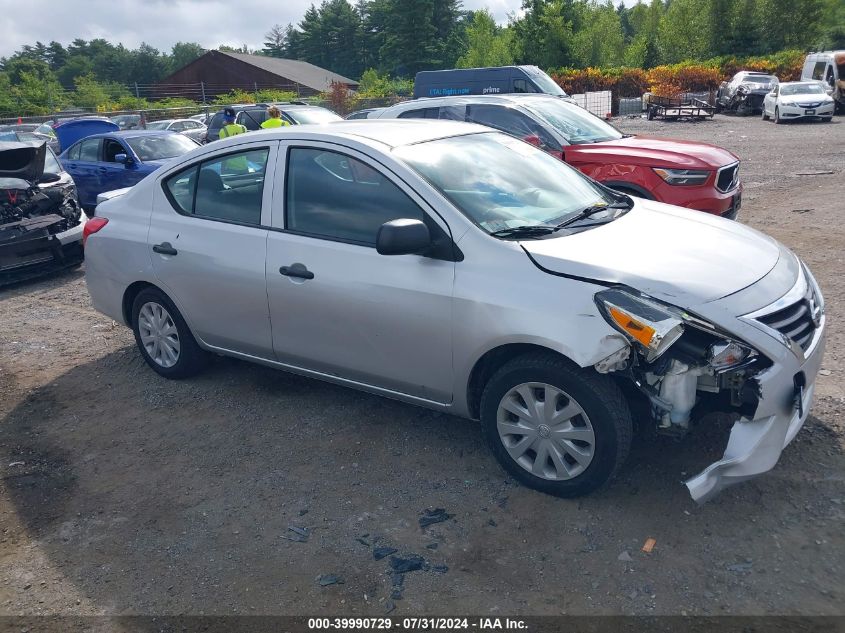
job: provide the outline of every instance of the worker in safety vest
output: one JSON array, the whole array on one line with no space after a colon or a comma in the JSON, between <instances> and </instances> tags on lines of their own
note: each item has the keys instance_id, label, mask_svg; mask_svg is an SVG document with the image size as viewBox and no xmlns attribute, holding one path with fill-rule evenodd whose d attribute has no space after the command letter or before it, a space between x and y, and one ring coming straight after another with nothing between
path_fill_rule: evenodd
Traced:
<instances>
[{"instance_id":1,"label":"worker in safety vest","mask_svg":"<svg viewBox=\"0 0 845 633\"><path fill-rule=\"evenodd\" d=\"M284 126L290 126L289 122L282 119L280 110L276 106L272 106L267 110L268 119L261 123L261 128L265 129L276 128Z\"/></svg>"},{"instance_id":2,"label":"worker in safety vest","mask_svg":"<svg viewBox=\"0 0 845 633\"><path fill-rule=\"evenodd\" d=\"M233 108L228 107L224 109L224 124L221 128L219 134L219 139L223 139L232 136L248 132L246 127L240 124L236 124L235 121L236 114Z\"/></svg>"}]
</instances>

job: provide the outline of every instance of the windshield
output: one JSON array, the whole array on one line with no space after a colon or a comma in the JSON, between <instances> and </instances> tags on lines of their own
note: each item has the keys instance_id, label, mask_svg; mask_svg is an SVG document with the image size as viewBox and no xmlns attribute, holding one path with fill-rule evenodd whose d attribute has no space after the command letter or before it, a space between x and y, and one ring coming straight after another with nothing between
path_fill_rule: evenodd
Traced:
<instances>
[{"instance_id":1,"label":"windshield","mask_svg":"<svg viewBox=\"0 0 845 633\"><path fill-rule=\"evenodd\" d=\"M498 132L451 137L397 148L393 151L399 158L426 179L471 220L489 233L526 225L555 225L593 205L611 204L614 200L611 195L576 170L532 145Z\"/></svg>"},{"instance_id":2,"label":"windshield","mask_svg":"<svg viewBox=\"0 0 845 633\"><path fill-rule=\"evenodd\" d=\"M813 94L827 94L820 84L799 84L797 85L786 85L781 87L780 94L784 96L790 95Z\"/></svg>"},{"instance_id":3,"label":"windshield","mask_svg":"<svg viewBox=\"0 0 845 633\"><path fill-rule=\"evenodd\" d=\"M184 154L197 147L197 143L182 134L171 133L167 134L131 137L125 140L142 162L167 159Z\"/></svg>"},{"instance_id":4,"label":"windshield","mask_svg":"<svg viewBox=\"0 0 845 633\"><path fill-rule=\"evenodd\" d=\"M147 123L146 129L153 130L161 130L166 129L171 122L170 120L163 120L161 121L156 121Z\"/></svg>"},{"instance_id":5,"label":"windshield","mask_svg":"<svg viewBox=\"0 0 845 633\"><path fill-rule=\"evenodd\" d=\"M39 126L35 130L35 132L48 136L55 138L55 133L51 125L45 123Z\"/></svg>"},{"instance_id":6,"label":"windshield","mask_svg":"<svg viewBox=\"0 0 845 633\"><path fill-rule=\"evenodd\" d=\"M342 120L340 116L326 109L314 107L314 108L290 110L284 112L298 124L316 124Z\"/></svg>"},{"instance_id":7,"label":"windshield","mask_svg":"<svg viewBox=\"0 0 845 633\"><path fill-rule=\"evenodd\" d=\"M779 83L777 77L764 75L749 75L742 78L742 83L759 85L771 87Z\"/></svg>"},{"instance_id":8,"label":"windshield","mask_svg":"<svg viewBox=\"0 0 845 633\"><path fill-rule=\"evenodd\" d=\"M566 94L558 84L548 75L542 71L537 70L535 75L534 71L528 73L531 79L539 88L542 92L557 96L566 96Z\"/></svg>"},{"instance_id":9,"label":"windshield","mask_svg":"<svg viewBox=\"0 0 845 633\"><path fill-rule=\"evenodd\" d=\"M562 134L568 143L573 144L590 143L613 140L617 140L623 137L622 133L612 126L580 106L559 99L537 98L524 103L529 109L538 114Z\"/></svg>"},{"instance_id":10,"label":"windshield","mask_svg":"<svg viewBox=\"0 0 845 633\"><path fill-rule=\"evenodd\" d=\"M51 149L47 148L44 165L44 173L56 174L59 175L64 171L58 162L55 155Z\"/></svg>"}]
</instances>

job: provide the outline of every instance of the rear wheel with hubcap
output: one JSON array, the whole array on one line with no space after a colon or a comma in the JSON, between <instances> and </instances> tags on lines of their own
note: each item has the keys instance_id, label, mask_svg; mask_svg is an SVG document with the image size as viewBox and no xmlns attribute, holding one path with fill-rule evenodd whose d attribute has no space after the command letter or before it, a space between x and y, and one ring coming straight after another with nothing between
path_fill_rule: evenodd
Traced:
<instances>
[{"instance_id":1,"label":"rear wheel with hubcap","mask_svg":"<svg viewBox=\"0 0 845 633\"><path fill-rule=\"evenodd\" d=\"M632 431L630 412L619 389L608 377L576 367L561 357L544 353L533 353L513 359L497 371L484 389L481 405L481 418L484 434L499 463L513 476L527 486L556 496L569 497L585 495L606 483L623 463L629 451Z\"/></svg>"},{"instance_id":2,"label":"rear wheel with hubcap","mask_svg":"<svg viewBox=\"0 0 845 633\"><path fill-rule=\"evenodd\" d=\"M176 307L164 293L155 288L146 288L137 295L133 303L132 314L132 325L138 347L146 362L159 374L168 378L183 378L196 374L205 364L206 354L197 344L187 325Z\"/></svg>"}]
</instances>

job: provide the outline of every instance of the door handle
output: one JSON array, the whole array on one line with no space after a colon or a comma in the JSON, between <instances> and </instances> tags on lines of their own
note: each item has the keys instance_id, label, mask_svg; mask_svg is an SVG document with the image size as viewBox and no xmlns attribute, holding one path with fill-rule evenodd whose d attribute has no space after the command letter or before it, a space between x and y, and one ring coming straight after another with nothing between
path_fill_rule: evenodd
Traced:
<instances>
[{"instance_id":1,"label":"door handle","mask_svg":"<svg viewBox=\"0 0 845 633\"><path fill-rule=\"evenodd\" d=\"M162 242L164 243L153 245L152 249L154 252L165 255L169 255L173 256L177 255L178 251L168 242Z\"/></svg>"},{"instance_id":2,"label":"door handle","mask_svg":"<svg viewBox=\"0 0 845 633\"><path fill-rule=\"evenodd\" d=\"M284 266L280 267L279 272L285 276L310 280L314 278L314 273L308 270L305 265L299 263L295 263L290 266Z\"/></svg>"}]
</instances>

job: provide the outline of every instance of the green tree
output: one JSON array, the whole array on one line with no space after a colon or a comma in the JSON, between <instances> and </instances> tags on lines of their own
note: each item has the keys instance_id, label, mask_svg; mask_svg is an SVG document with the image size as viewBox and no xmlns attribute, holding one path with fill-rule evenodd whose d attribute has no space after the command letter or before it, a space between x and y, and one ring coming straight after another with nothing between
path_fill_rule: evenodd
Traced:
<instances>
[{"instance_id":1,"label":"green tree","mask_svg":"<svg viewBox=\"0 0 845 633\"><path fill-rule=\"evenodd\" d=\"M468 49L457 61L457 66L463 68L470 68L508 65L512 64L514 60L512 48L512 31L498 27L491 13L486 8L481 10L474 12L472 24L465 30L468 43Z\"/></svg>"},{"instance_id":2,"label":"green tree","mask_svg":"<svg viewBox=\"0 0 845 633\"><path fill-rule=\"evenodd\" d=\"M686 60L702 59L708 54L709 43L707 33L707 18L706 5L699 0L673 0L659 22L658 37L661 62L666 63L676 63Z\"/></svg>"},{"instance_id":3,"label":"green tree","mask_svg":"<svg viewBox=\"0 0 845 633\"><path fill-rule=\"evenodd\" d=\"M605 4L600 5L593 3L580 5L582 26L572 36L572 53L574 61L581 67L618 66L622 60L625 47L624 32L619 14L609 1Z\"/></svg>"},{"instance_id":4,"label":"green tree","mask_svg":"<svg viewBox=\"0 0 845 633\"><path fill-rule=\"evenodd\" d=\"M167 66L168 66L167 72L171 73L181 68L205 54L206 50L199 44L190 42L178 42L172 47Z\"/></svg>"},{"instance_id":5,"label":"green tree","mask_svg":"<svg viewBox=\"0 0 845 633\"><path fill-rule=\"evenodd\" d=\"M821 33L825 6L824 0L761 0L758 6L758 12L763 40L766 47L766 52L778 51L790 48L802 49L817 41Z\"/></svg>"},{"instance_id":6,"label":"green tree","mask_svg":"<svg viewBox=\"0 0 845 633\"><path fill-rule=\"evenodd\" d=\"M278 58L285 57L286 37L286 29L280 24L275 24L265 35L264 47L261 52L265 55Z\"/></svg>"}]
</instances>

